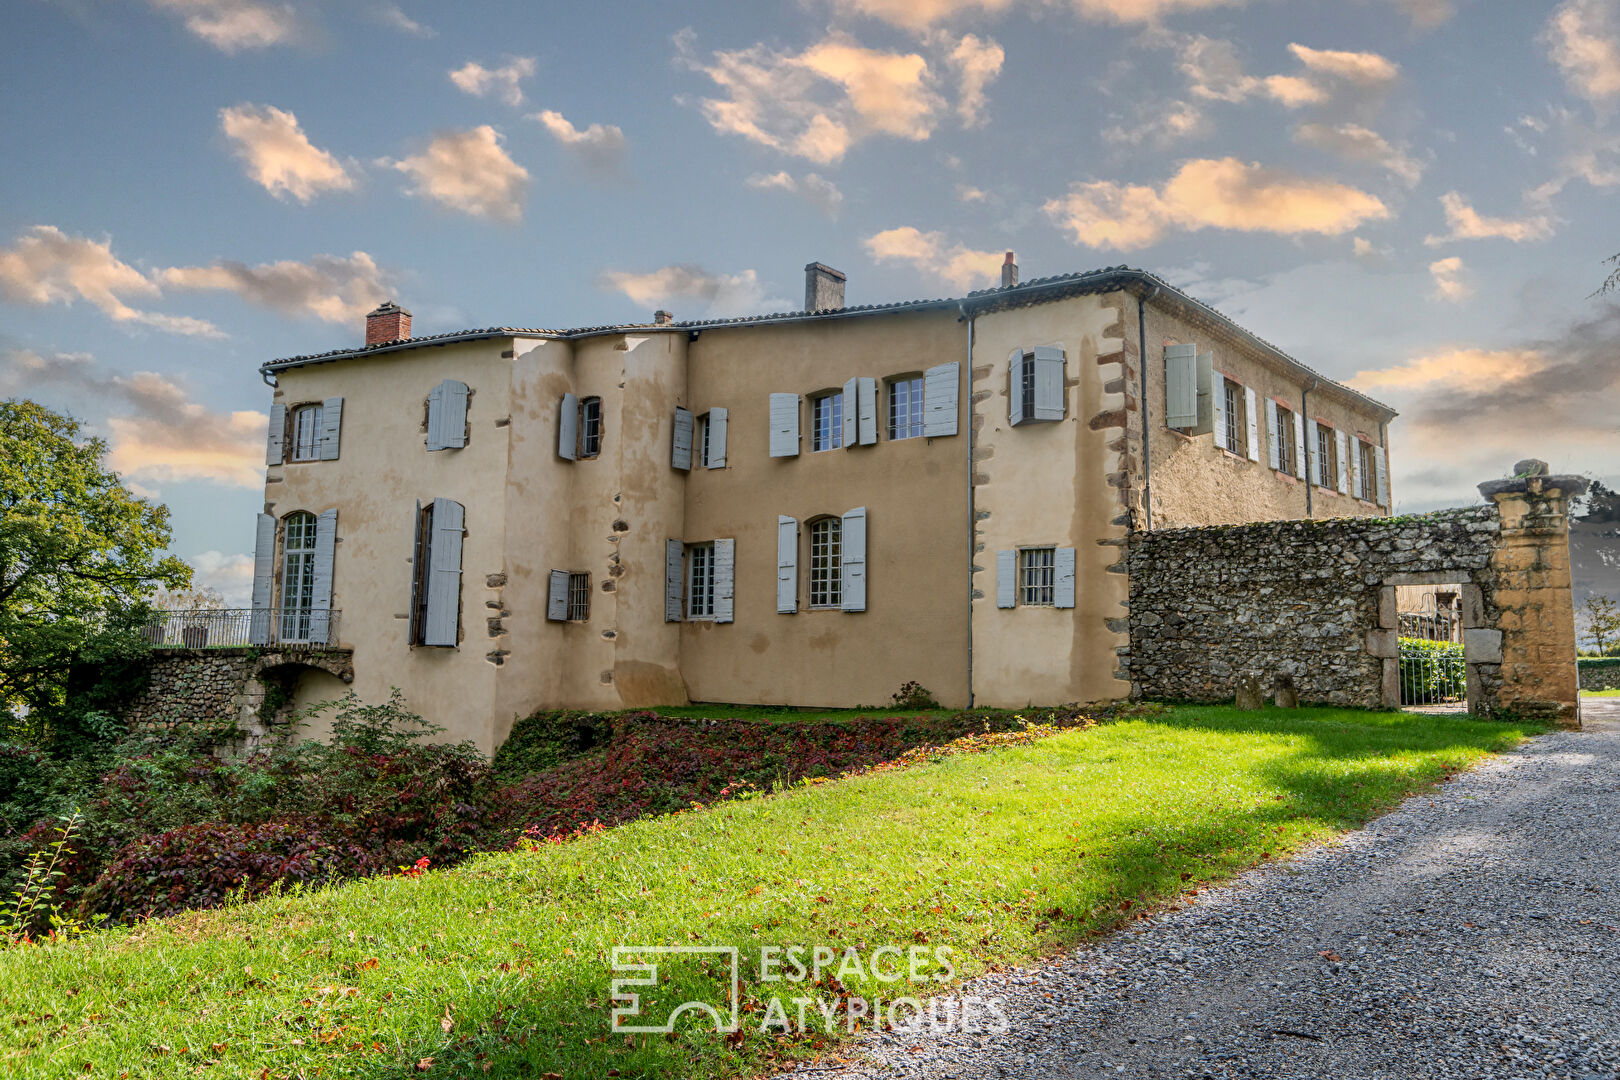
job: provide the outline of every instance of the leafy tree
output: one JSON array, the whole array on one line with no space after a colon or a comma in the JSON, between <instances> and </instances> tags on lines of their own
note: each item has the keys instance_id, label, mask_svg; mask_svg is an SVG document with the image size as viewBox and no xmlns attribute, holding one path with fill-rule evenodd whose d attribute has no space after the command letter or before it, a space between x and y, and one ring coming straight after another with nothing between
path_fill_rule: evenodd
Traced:
<instances>
[{"instance_id":1,"label":"leafy tree","mask_svg":"<svg viewBox=\"0 0 1620 1080\"><path fill-rule=\"evenodd\" d=\"M75 735L109 735L94 729L109 722L98 706L105 703L109 686L144 649L138 630L150 596L159 586L175 591L189 586L191 570L182 560L161 554L171 537L167 508L137 497L123 487L116 472L104 467L105 442L81 437L78 422L25 399L0 400L0 730L1 734L43 744L69 740ZM77 668L78 685L69 686Z\"/></svg>"},{"instance_id":2,"label":"leafy tree","mask_svg":"<svg viewBox=\"0 0 1620 1080\"><path fill-rule=\"evenodd\" d=\"M1583 606L1588 638L1594 643L1597 656L1606 655L1611 647L1620 639L1620 605L1607 596L1593 594L1588 597Z\"/></svg>"},{"instance_id":3,"label":"leafy tree","mask_svg":"<svg viewBox=\"0 0 1620 1080\"><path fill-rule=\"evenodd\" d=\"M1605 264L1616 266L1616 269L1612 271L1594 295L1602 295L1620 289L1620 252L1604 260Z\"/></svg>"}]
</instances>

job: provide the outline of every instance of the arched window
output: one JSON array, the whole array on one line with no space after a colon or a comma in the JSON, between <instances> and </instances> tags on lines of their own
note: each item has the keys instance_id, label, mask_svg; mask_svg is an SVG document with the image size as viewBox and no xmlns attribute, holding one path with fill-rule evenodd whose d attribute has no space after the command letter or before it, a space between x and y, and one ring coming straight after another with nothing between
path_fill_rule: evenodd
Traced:
<instances>
[{"instance_id":1,"label":"arched window","mask_svg":"<svg viewBox=\"0 0 1620 1080\"><path fill-rule=\"evenodd\" d=\"M842 521L836 517L823 517L809 523L810 552L809 607L813 608L838 608L842 602L841 577Z\"/></svg>"},{"instance_id":2,"label":"arched window","mask_svg":"<svg viewBox=\"0 0 1620 1080\"><path fill-rule=\"evenodd\" d=\"M317 518L314 514L300 511L288 515L284 520L283 545L283 567L280 636L282 641L304 641L309 639L314 590Z\"/></svg>"},{"instance_id":3,"label":"arched window","mask_svg":"<svg viewBox=\"0 0 1620 1080\"><path fill-rule=\"evenodd\" d=\"M292 461L313 461L319 459L323 409L322 404L310 404L295 408L292 413L291 422L292 444Z\"/></svg>"}]
</instances>

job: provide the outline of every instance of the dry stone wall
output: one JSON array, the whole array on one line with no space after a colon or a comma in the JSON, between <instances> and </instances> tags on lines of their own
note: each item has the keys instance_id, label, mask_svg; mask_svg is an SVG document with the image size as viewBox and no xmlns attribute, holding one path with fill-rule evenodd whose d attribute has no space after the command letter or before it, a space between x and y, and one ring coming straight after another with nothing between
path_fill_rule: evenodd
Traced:
<instances>
[{"instance_id":1,"label":"dry stone wall","mask_svg":"<svg viewBox=\"0 0 1620 1080\"><path fill-rule=\"evenodd\" d=\"M344 650L286 651L244 647L192 649L179 648L153 649L149 656L146 684L123 705L120 716L132 727L165 728L220 722L234 722L250 749L286 718L300 673L311 668L327 671L348 683L353 677L352 654Z\"/></svg>"},{"instance_id":2,"label":"dry stone wall","mask_svg":"<svg viewBox=\"0 0 1620 1080\"><path fill-rule=\"evenodd\" d=\"M1579 661L1579 686L1581 690L1620 690L1620 658L1584 658Z\"/></svg>"}]
</instances>

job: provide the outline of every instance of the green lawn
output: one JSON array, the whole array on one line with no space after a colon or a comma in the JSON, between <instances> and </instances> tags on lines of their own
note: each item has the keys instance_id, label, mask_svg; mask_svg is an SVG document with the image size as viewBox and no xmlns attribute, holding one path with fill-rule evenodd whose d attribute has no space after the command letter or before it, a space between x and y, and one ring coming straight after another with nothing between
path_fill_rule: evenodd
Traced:
<instances>
[{"instance_id":1,"label":"green lawn","mask_svg":"<svg viewBox=\"0 0 1620 1080\"><path fill-rule=\"evenodd\" d=\"M333 890L167 919L60 945L0 952L0 1075L10 1078L98 1076L445 1077L702 1077L758 1073L781 1056L815 1053L817 1040L760 1036L758 1012L746 1013L740 1042L686 1028L677 1037L609 1035L610 949L631 944L739 945L746 956L763 944L844 947L951 947L958 977L1051 953L1209 882L1359 824L1417 789L1517 741L1528 729L1451 717L1306 709L1244 713L1221 707L1179 707L1151 719L1123 720L993 752L968 754L623 826L531 852L484 856L449 872L356 882ZM717 975L689 961L647 996L667 1003L715 996ZM744 962L745 1000L808 993L805 987L766 983ZM921 992L847 975L849 990L891 997Z\"/></svg>"},{"instance_id":2,"label":"green lawn","mask_svg":"<svg viewBox=\"0 0 1620 1080\"><path fill-rule=\"evenodd\" d=\"M1609 697L1620 696L1620 689L1606 689L1604 690L1584 690L1579 693L1583 697Z\"/></svg>"}]
</instances>

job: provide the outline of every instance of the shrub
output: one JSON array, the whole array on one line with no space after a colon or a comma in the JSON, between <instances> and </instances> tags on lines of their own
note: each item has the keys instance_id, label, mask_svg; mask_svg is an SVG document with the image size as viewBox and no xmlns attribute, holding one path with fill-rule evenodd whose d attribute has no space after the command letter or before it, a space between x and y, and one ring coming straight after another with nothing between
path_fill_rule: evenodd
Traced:
<instances>
[{"instance_id":1,"label":"shrub","mask_svg":"<svg viewBox=\"0 0 1620 1080\"><path fill-rule=\"evenodd\" d=\"M496 774L504 779L517 779L555 766L579 756L607 741L613 730L612 718L606 714L570 711L543 710L517 721L505 741L496 752L493 763Z\"/></svg>"},{"instance_id":2,"label":"shrub","mask_svg":"<svg viewBox=\"0 0 1620 1080\"><path fill-rule=\"evenodd\" d=\"M1399 641L1402 704L1430 703L1464 697L1466 693L1466 672L1463 643L1402 637Z\"/></svg>"},{"instance_id":3,"label":"shrub","mask_svg":"<svg viewBox=\"0 0 1620 1080\"><path fill-rule=\"evenodd\" d=\"M901 709L937 709L941 707L939 703L928 690L915 680L911 680L902 684L899 690L892 697L893 708Z\"/></svg>"}]
</instances>

